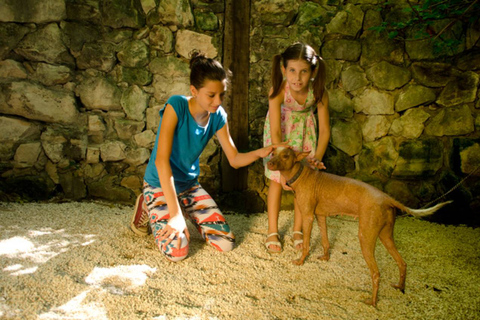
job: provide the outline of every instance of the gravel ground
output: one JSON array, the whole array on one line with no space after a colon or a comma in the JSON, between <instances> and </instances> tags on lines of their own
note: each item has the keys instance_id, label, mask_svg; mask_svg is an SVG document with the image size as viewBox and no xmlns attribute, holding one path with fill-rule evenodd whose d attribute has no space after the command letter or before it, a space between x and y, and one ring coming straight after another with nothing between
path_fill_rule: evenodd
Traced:
<instances>
[{"instance_id":1,"label":"gravel ground","mask_svg":"<svg viewBox=\"0 0 480 320\"><path fill-rule=\"evenodd\" d=\"M317 225L312 236L313 248L304 266L297 267L290 262L300 254L292 248L292 212L282 211L280 215L280 229L285 247L281 254L268 254L263 245L266 236L267 218L265 212L249 216L228 214L227 219L237 237L237 247L231 252L221 253L208 246L190 225L192 236L189 257L180 263L169 263L156 248L153 237L138 237L127 228L133 207L94 202L47 204L30 203L24 204L0 203L0 319L296 319L480 319L480 230L462 226L445 226L409 217L398 217L395 230L397 247L408 265L408 270L405 295L388 285L398 280L397 265L378 241L376 253L381 279L378 304L376 309L361 302L371 294L370 275L360 251L357 235L358 223L351 218L335 217L327 219L331 249L331 260L325 263L316 259L322 252Z\"/></svg>"}]
</instances>

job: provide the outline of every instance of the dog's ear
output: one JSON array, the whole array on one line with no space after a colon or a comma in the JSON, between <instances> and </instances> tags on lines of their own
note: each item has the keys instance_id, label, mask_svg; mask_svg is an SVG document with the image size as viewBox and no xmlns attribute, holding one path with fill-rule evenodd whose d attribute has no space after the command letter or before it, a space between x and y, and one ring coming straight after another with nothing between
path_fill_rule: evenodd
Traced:
<instances>
[{"instance_id":1,"label":"dog's ear","mask_svg":"<svg viewBox=\"0 0 480 320\"><path fill-rule=\"evenodd\" d=\"M311 153L308 151L306 152L296 152L296 161L299 162L308 156Z\"/></svg>"}]
</instances>

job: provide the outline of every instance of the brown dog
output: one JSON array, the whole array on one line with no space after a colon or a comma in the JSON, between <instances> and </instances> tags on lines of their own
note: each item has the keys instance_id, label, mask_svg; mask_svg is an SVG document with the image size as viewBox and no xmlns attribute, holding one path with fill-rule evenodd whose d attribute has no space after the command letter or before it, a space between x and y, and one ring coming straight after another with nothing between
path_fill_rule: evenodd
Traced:
<instances>
[{"instance_id":1,"label":"brown dog","mask_svg":"<svg viewBox=\"0 0 480 320\"><path fill-rule=\"evenodd\" d=\"M318 171L303 165L300 161L307 156L308 152L301 153L285 147L267 163L269 170L278 170L293 190L302 215L303 223L303 249L301 257L293 262L298 265L303 264L309 252L310 236L315 215L321 232L322 243L324 254L318 258L324 260L329 260L329 243L327 235L326 222L326 216L342 214L358 217L359 221L359 238L362 252L371 274L373 290L371 299L366 299L365 303L376 306L380 275L374 255L376 240L380 239L387 250L397 263L400 271L400 278L398 284L392 285L404 293L406 276L406 265L395 246L393 236L394 223L397 210L402 211L417 217L430 215L451 201L441 203L431 208L420 210L410 209L379 190L363 182L349 178Z\"/></svg>"}]
</instances>

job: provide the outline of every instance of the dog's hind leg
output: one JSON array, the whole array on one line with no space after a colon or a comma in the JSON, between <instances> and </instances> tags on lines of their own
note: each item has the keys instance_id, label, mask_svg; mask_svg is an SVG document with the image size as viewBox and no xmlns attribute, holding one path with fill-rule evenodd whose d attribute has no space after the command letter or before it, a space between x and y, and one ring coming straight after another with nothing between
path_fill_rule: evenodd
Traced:
<instances>
[{"instance_id":1,"label":"dog's hind leg","mask_svg":"<svg viewBox=\"0 0 480 320\"><path fill-rule=\"evenodd\" d=\"M392 215L393 218L392 221L388 221L387 223L381 231L379 237L381 241L387 250L396 262L398 266L400 275L398 284L392 284L393 287L400 290L403 294L405 289L406 273L407 266L405 262L398 251L395 245L393 236L394 222L394 216Z\"/></svg>"},{"instance_id":2,"label":"dog's hind leg","mask_svg":"<svg viewBox=\"0 0 480 320\"><path fill-rule=\"evenodd\" d=\"M378 297L378 292L380 279L380 275L376 260L375 259L375 251L376 241L378 237L380 230L383 226L379 226L372 222L365 219L360 218L359 225L359 239L362 252L363 255L371 274L372 284L372 295L370 299L366 299L364 302L369 305L376 306L377 301Z\"/></svg>"},{"instance_id":3,"label":"dog's hind leg","mask_svg":"<svg viewBox=\"0 0 480 320\"><path fill-rule=\"evenodd\" d=\"M329 244L327 228L326 220L326 216L321 215L317 214L316 216L318 225L321 233L321 239L323 250L323 255L318 257L318 259L326 261L328 261L330 257L329 252L329 248L330 248Z\"/></svg>"}]
</instances>

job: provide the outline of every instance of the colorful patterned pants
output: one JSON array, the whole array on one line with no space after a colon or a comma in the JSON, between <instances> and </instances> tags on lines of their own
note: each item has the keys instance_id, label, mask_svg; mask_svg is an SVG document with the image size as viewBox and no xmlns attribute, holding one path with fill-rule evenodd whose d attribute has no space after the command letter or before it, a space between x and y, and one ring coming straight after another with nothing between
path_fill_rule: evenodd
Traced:
<instances>
[{"instance_id":1,"label":"colorful patterned pants","mask_svg":"<svg viewBox=\"0 0 480 320\"><path fill-rule=\"evenodd\" d=\"M207 192L202 187L198 184L178 195L179 202L185 217L191 221L200 233L207 243L211 245L220 251L228 251L232 250L235 244L235 238L223 215L215 202ZM180 232L181 244L180 248L177 248L178 240L177 235L165 249L165 242L168 240L159 241L160 232L167 223L170 216L164 195L162 189L150 185L145 182L143 191L149 214L151 228L157 245L161 252L170 260L175 262L183 260L187 256L189 247L188 242L184 233Z\"/></svg>"}]
</instances>

